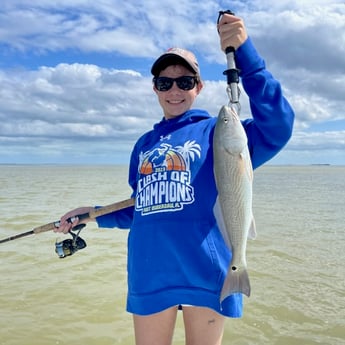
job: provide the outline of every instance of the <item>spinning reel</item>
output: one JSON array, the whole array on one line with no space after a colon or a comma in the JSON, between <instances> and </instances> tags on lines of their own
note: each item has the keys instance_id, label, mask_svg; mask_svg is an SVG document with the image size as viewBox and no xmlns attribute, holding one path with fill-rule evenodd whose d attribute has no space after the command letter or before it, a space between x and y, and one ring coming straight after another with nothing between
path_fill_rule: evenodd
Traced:
<instances>
[{"instance_id":1,"label":"spinning reel","mask_svg":"<svg viewBox=\"0 0 345 345\"><path fill-rule=\"evenodd\" d=\"M87 225L85 224L79 224L72 229L74 231L78 231L77 234L74 233L70 231L68 232L72 235L72 239L66 239L62 241L58 242L55 243L55 251L59 257L60 258L65 258L66 256L70 256L72 255L79 250L84 249L87 245L85 241L79 235L80 231Z\"/></svg>"}]
</instances>

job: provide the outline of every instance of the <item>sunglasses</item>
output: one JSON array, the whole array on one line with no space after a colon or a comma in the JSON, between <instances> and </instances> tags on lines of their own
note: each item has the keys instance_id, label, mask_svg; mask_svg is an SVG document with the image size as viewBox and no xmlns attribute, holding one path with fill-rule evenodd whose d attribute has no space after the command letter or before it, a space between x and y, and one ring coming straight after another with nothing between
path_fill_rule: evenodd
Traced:
<instances>
[{"instance_id":1,"label":"sunglasses","mask_svg":"<svg viewBox=\"0 0 345 345\"><path fill-rule=\"evenodd\" d=\"M161 77L157 77L153 78L154 85L158 91L162 91L162 92L170 90L172 87L174 82L175 82L179 89L183 90L184 91L188 91L193 89L198 81L197 77L193 76L184 76L177 78Z\"/></svg>"}]
</instances>

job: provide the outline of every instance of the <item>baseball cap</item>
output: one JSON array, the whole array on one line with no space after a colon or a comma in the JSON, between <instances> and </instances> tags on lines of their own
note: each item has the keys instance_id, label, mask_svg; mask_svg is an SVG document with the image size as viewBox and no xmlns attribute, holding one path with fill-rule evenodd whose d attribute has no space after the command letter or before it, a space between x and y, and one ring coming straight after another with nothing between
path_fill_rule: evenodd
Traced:
<instances>
[{"instance_id":1,"label":"baseball cap","mask_svg":"<svg viewBox=\"0 0 345 345\"><path fill-rule=\"evenodd\" d=\"M151 72L155 77L159 75L160 71L171 65L176 64L181 64L190 70L190 71L200 75L199 65L195 56L192 52L181 48L174 47L169 49L158 58L154 63L151 68Z\"/></svg>"}]
</instances>

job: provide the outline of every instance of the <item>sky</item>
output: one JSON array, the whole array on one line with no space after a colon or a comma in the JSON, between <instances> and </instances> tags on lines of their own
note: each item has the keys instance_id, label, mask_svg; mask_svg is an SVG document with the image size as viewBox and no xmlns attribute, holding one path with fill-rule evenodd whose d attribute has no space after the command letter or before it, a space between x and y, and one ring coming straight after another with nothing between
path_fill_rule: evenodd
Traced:
<instances>
[{"instance_id":1,"label":"sky","mask_svg":"<svg viewBox=\"0 0 345 345\"><path fill-rule=\"evenodd\" d=\"M225 54L221 51L215 23L220 10L230 9L244 20L249 35L260 54L265 60L267 68L282 84L284 94L294 109L296 118L293 135L286 147L268 164L326 164L345 165L345 4L343 0L250 0L246 1L180 0L164 0L164 6L158 6L157 0L100 0L96 1L78 0L1 0L0 15L0 164L128 164L131 150L136 140L162 118L162 112L152 88L151 65L160 54L170 47L177 46L192 50L198 58L205 87L197 99L195 107L204 109L216 117L221 106L228 103L225 78L223 72L226 68ZM241 119L251 117L248 99L242 91L241 98Z\"/></svg>"}]
</instances>

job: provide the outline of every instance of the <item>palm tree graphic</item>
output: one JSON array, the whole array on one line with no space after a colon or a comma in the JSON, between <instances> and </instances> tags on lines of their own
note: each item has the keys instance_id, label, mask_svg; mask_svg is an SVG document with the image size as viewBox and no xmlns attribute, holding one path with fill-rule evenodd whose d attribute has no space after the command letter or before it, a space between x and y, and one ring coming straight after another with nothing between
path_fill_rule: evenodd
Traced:
<instances>
[{"instance_id":1,"label":"palm tree graphic","mask_svg":"<svg viewBox=\"0 0 345 345\"><path fill-rule=\"evenodd\" d=\"M200 145L195 142L195 140L191 141L189 140L182 146L176 146L175 150L180 154L181 154L185 161L187 170L190 170L190 162L195 160L196 155L199 159L201 154L201 149Z\"/></svg>"}]
</instances>

